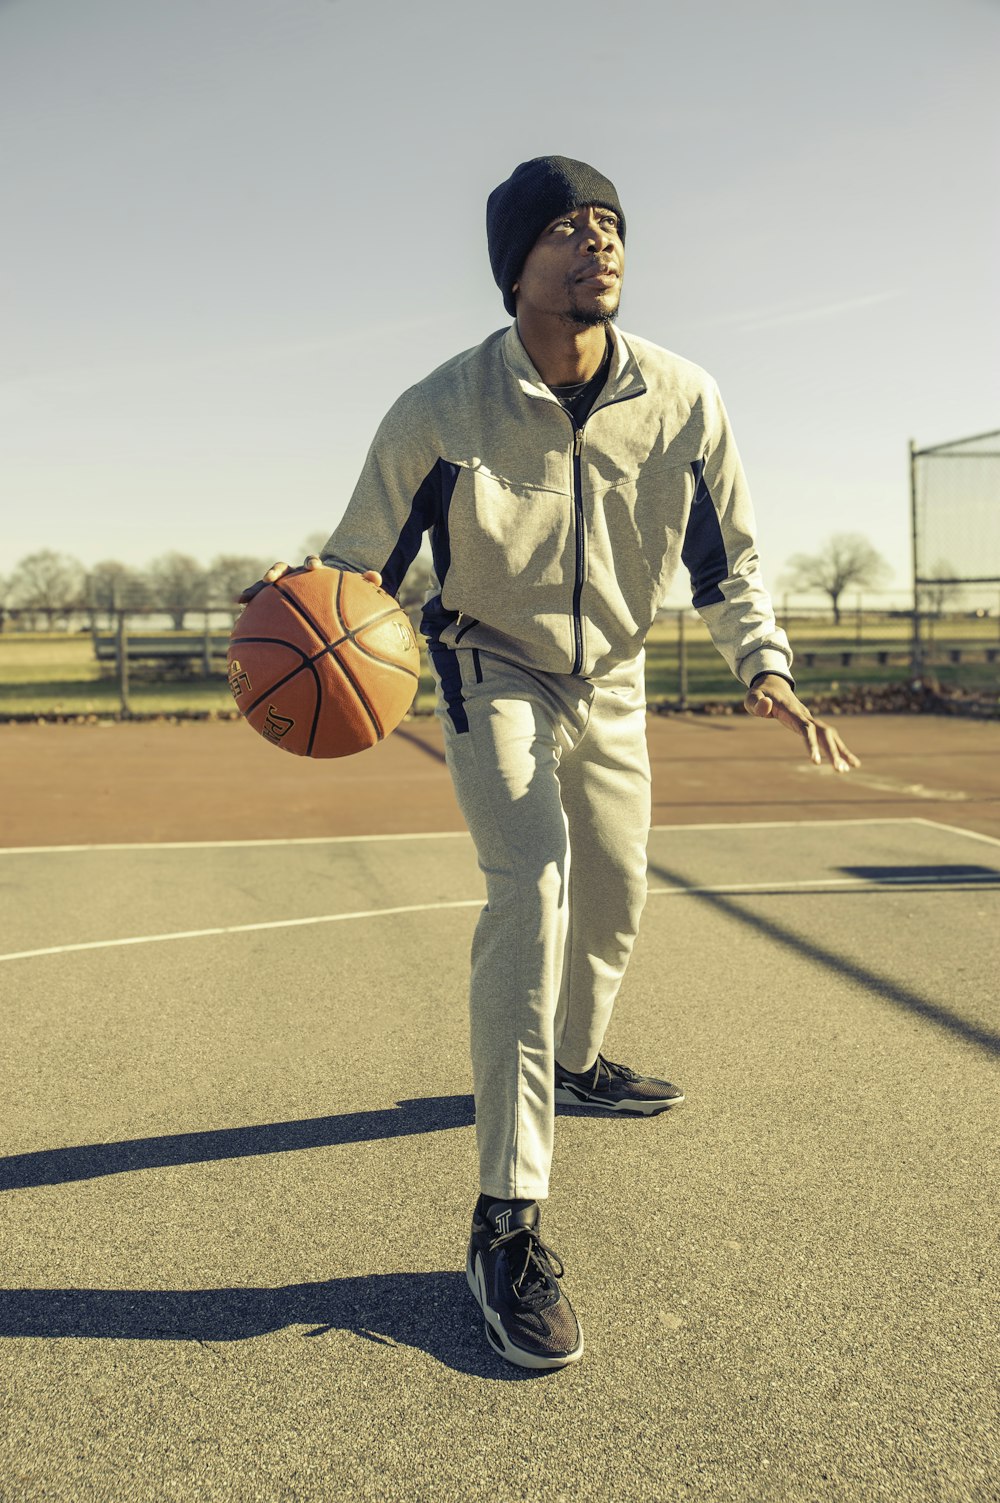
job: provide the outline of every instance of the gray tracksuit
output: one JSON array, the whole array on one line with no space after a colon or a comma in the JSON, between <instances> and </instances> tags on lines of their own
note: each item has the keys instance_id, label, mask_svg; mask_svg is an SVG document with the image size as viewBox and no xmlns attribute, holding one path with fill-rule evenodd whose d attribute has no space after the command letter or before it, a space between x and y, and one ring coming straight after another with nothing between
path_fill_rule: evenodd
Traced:
<instances>
[{"instance_id":1,"label":"gray tracksuit","mask_svg":"<svg viewBox=\"0 0 1000 1503\"><path fill-rule=\"evenodd\" d=\"M790 677L791 653L760 578L749 492L717 386L704 371L667 351L617 330L607 384L579 430L532 365L513 325L451 360L402 395L381 424L346 512L323 551L326 562L382 572L384 587L395 593L429 530L436 578L421 620L437 677L448 761L487 882L488 899L474 940L471 1000L472 1046L482 1190L492 1195L542 1198L546 1194L552 1138L552 1060L581 1071L596 1057L633 943L644 898L649 802L642 679L642 643L680 563L691 573L693 600L730 668L746 684L764 670Z\"/></svg>"}]
</instances>

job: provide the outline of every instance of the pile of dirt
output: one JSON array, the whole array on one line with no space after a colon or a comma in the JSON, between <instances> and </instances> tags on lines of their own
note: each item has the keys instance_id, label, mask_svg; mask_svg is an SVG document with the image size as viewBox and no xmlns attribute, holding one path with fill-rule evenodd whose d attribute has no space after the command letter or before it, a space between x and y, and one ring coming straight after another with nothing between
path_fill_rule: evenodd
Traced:
<instances>
[{"instance_id":1,"label":"pile of dirt","mask_svg":"<svg viewBox=\"0 0 1000 1503\"><path fill-rule=\"evenodd\" d=\"M224 721L239 720L239 711L235 710L191 710L144 712L134 712L126 716L119 711L98 713L55 710L47 712L18 712L0 715L0 724L59 724L92 725L115 723L152 723L175 724L194 721Z\"/></svg>"},{"instance_id":2,"label":"pile of dirt","mask_svg":"<svg viewBox=\"0 0 1000 1503\"><path fill-rule=\"evenodd\" d=\"M846 685L832 692L818 693L804 692L809 709L818 715L887 714L930 714L992 719L1000 719L1000 695L943 684L929 678L921 682L874 685ZM0 723L59 724L94 724L111 721L156 722L173 724L190 721L238 720L240 716L236 709L221 709L147 713L135 712L128 717L117 713L101 714L54 711L47 713L15 713L0 716ZM651 713L666 715L682 713L712 716L729 716L743 713L742 699L735 697L688 704L682 712L673 700L650 701L647 707ZM413 710L407 718L422 718L426 712Z\"/></svg>"},{"instance_id":3,"label":"pile of dirt","mask_svg":"<svg viewBox=\"0 0 1000 1503\"><path fill-rule=\"evenodd\" d=\"M899 714L912 713L1000 719L1000 695L965 689L928 678L922 681L875 685L847 685L832 692L804 695L810 710L819 715L845 715L870 713ZM741 701L719 701L689 705L686 712L709 715L731 715L742 711ZM676 703L660 701L649 705L651 711L661 714L678 713Z\"/></svg>"}]
</instances>

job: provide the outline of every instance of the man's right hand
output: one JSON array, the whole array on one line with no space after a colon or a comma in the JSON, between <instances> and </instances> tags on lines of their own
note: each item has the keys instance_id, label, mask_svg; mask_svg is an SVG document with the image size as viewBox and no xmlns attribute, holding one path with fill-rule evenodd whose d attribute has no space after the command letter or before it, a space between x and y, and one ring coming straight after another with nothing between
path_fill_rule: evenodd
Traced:
<instances>
[{"instance_id":1,"label":"man's right hand","mask_svg":"<svg viewBox=\"0 0 1000 1503\"><path fill-rule=\"evenodd\" d=\"M243 590L237 598L237 603L245 604L254 598L266 584L275 582L292 567L284 562L276 562L263 574L262 578ZM313 570L330 567L324 564L318 555L311 554L306 557L303 567ZM381 574L374 570L364 571L363 577L380 587L382 580Z\"/></svg>"}]
</instances>

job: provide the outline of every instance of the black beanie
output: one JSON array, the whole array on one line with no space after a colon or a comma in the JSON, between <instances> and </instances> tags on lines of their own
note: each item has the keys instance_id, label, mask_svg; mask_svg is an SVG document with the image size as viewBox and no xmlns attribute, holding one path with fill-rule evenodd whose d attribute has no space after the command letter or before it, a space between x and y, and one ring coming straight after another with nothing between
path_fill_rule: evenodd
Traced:
<instances>
[{"instance_id":1,"label":"black beanie","mask_svg":"<svg viewBox=\"0 0 1000 1503\"><path fill-rule=\"evenodd\" d=\"M582 162L560 156L546 156L532 159L519 165L506 181L493 190L487 202L487 231L489 255L494 277L501 290L506 310L514 316L515 304L512 288L530 251L542 230L561 214L585 205L594 204L611 209L619 219L618 233L624 241L625 221L614 184L595 169Z\"/></svg>"}]
</instances>

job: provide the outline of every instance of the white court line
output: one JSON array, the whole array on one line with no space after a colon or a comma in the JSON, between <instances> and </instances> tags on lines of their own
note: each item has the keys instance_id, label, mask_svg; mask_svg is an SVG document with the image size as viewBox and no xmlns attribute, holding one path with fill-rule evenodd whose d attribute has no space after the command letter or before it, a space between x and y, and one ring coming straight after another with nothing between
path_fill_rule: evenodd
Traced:
<instances>
[{"instance_id":1,"label":"white court line","mask_svg":"<svg viewBox=\"0 0 1000 1503\"><path fill-rule=\"evenodd\" d=\"M912 822L921 824L936 829L947 831L951 833L963 835L969 838L994 845L1000 846L1000 841L997 837L980 832L953 826L944 822L925 818L915 817Z\"/></svg>"},{"instance_id":2,"label":"white court line","mask_svg":"<svg viewBox=\"0 0 1000 1503\"><path fill-rule=\"evenodd\" d=\"M0 955L0 962L44 956L118 947L304 926L439 910L482 906L484 899L478 898L344 913L231 926L222 926L202 929L79 943L37 949Z\"/></svg>"},{"instance_id":3,"label":"white court line","mask_svg":"<svg viewBox=\"0 0 1000 1503\"><path fill-rule=\"evenodd\" d=\"M0 963L9 961L94 950L315 925L483 906L484 898L464 899L254 923L78 943L0 954ZM933 875L885 877L875 881L862 877L829 878L692 886L679 885L649 889L649 896L739 895L753 893L780 895L798 891L843 888L872 889L902 887L942 890L949 887L1000 886L999 872L941 878Z\"/></svg>"},{"instance_id":4,"label":"white court line","mask_svg":"<svg viewBox=\"0 0 1000 1503\"><path fill-rule=\"evenodd\" d=\"M864 786L879 791L904 794L908 796L935 802L963 802L975 797L962 790L941 790L930 788L920 783L908 783L900 779L878 774L862 773L852 770L850 777L852 785ZM796 765L796 771L809 776L839 776L832 767L817 768L801 763Z\"/></svg>"},{"instance_id":5,"label":"white court line","mask_svg":"<svg viewBox=\"0 0 1000 1503\"><path fill-rule=\"evenodd\" d=\"M114 851L217 849L257 847L299 846L470 838L466 830L456 831L361 835L357 836L268 838L207 841L93 843L40 846L0 847L0 857L10 855L72 853ZM650 833L691 830L710 830L804 828L836 825L851 826L930 824L934 822L911 816L894 818L862 818L847 820L755 821L652 825Z\"/></svg>"},{"instance_id":6,"label":"white court line","mask_svg":"<svg viewBox=\"0 0 1000 1503\"><path fill-rule=\"evenodd\" d=\"M223 840L156 842L125 842L13 847L0 847L0 856L11 855L121 851L212 849L259 847L328 845L396 841L414 841L459 838L468 838L468 831L425 832L398 834L374 834L358 836L265 838Z\"/></svg>"}]
</instances>

